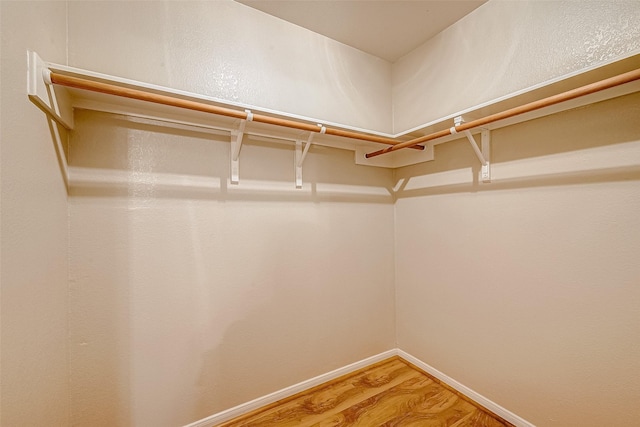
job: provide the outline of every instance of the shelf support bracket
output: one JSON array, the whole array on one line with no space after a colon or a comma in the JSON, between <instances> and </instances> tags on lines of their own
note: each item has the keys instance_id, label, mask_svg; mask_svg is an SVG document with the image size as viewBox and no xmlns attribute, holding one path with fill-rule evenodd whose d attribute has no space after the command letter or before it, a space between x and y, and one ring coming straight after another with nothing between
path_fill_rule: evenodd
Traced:
<instances>
[{"instance_id":1,"label":"shelf support bracket","mask_svg":"<svg viewBox=\"0 0 640 427\"><path fill-rule=\"evenodd\" d=\"M482 182L491 182L490 165L490 130L482 127L481 132L481 147L479 147L475 139L469 130L465 130L462 132L466 137L480 162L482 166L481 171L481 178ZM454 129L465 121L460 115L454 119Z\"/></svg>"},{"instance_id":2,"label":"shelf support bracket","mask_svg":"<svg viewBox=\"0 0 640 427\"><path fill-rule=\"evenodd\" d=\"M481 149L478 145L475 139L469 130L463 131L479 160L482 165L481 170L481 178L482 182L491 182L490 165L490 130L486 129L482 129L481 134Z\"/></svg>"},{"instance_id":3,"label":"shelf support bracket","mask_svg":"<svg viewBox=\"0 0 640 427\"><path fill-rule=\"evenodd\" d=\"M239 157L242 146L243 139L246 123L253 120L253 113L249 110L245 110L247 114L247 118L240 121L240 124L237 130L231 132L231 143L230 166L230 182L233 184L239 184Z\"/></svg>"},{"instance_id":4,"label":"shelf support bracket","mask_svg":"<svg viewBox=\"0 0 640 427\"><path fill-rule=\"evenodd\" d=\"M35 52L29 51L27 57L28 62L27 67L27 91L29 99L49 117L69 131L74 128L74 124L73 110L70 99L67 91L53 85L51 79L51 72L46 64Z\"/></svg>"},{"instance_id":5,"label":"shelf support bracket","mask_svg":"<svg viewBox=\"0 0 640 427\"><path fill-rule=\"evenodd\" d=\"M487 183L491 182L491 172L490 165L491 153L490 149L491 137L491 130L482 128L481 133L481 147L483 156L487 162L482 165L481 172L481 181Z\"/></svg>"},{"instance_id":6,"label":"shelf support bracket","mask_svg":"<svg viewBox=\"0 0 640 427\"><path fill-rule=\"evenodd\" d=\"M466 131L462 131L468 140L476 155L483 166L487 165L488 162L485 158L483 153L479 147L475 139L469 130L464 130Z\"/></svg>"},{"instance_id":7,"label":"shelf support bracket","mask_svg":"<svg viewBox=\"0 0 640 427\"><path fill-rule=\"evenodd\" d=\"M301 189L302 187L302 169L303 163L306 157L310 147L312 143L315 132L310 132L303 148L301 140L296 140L295 157L295 166L296 184L296 188ZM319 134L323 134L326 132L326 128L322 124L317 124L320 128Z\"/></svg>"}]
</instances>

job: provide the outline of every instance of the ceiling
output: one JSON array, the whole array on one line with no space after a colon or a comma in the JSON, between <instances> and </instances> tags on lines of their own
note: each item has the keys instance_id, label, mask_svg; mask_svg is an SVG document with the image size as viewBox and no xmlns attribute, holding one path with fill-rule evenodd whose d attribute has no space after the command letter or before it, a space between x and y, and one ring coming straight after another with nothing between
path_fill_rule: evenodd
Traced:
<instances>
[{"instance_id":1,"label":"ceiling","mask_svg":"<svg viewBox=\"0 0 640 427\"><path fill-rule=\"evenodd\" d=\"M300 26L391 62L395 61L483 4L488 0L408 0L235 0L244 4Z\"/></svg>"}]
</instances>

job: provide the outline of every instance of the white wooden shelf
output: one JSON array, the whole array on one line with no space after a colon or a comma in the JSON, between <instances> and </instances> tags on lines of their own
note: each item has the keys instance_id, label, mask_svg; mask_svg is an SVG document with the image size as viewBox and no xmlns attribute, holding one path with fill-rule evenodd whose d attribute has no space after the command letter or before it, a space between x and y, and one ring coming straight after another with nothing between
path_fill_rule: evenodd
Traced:
<instances>
[{"instance_id":1,"label":"white wooden shelf","mask_svg":"<svg viewBox=\"0 0 640 427\"><path fill-rule=\"evenodd\" d=\"M130 89L239 110L246 110L263 115L369 134L392 139L402 142L447 129L454 125L454 118L463 117L467 122L640 68L640 53L631 54L623 58L563 76L446 116L395 134L387 134L374 131L244 104L231 102L207 96L52 63L45 62L34 52L28 52L28 96L36 105L66 128L73 129L73 109L81 109L120 114L155 121L160 125L205 128L229 134L231 143L237 137L240 126L244 126L243 133L251 138L281 141L301 149L301 144L309 140L309 132L184 109L86 90L47 84L46 75L50 72ZM460 134L446 136L426 143L423 151L404 149L380 156L367 159L364 154L389 146L381 144L325 134L314 133L312 143L318 145L354 151L356 164L389 168L396 168L434 160L434 145L466 137ZM640 91L640 79L611 88L490 124L483 127L485 132L628 94ZM479 134L483 129L473 129L470 134Z\"/></svg>"}]
</instances>

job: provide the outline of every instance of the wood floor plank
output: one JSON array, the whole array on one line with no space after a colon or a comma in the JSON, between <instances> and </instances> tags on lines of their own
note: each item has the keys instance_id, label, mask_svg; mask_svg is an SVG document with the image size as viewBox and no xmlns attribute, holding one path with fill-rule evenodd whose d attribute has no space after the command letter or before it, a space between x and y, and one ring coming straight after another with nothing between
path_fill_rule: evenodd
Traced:
<instances>
[{"instance_id":1,"label":"wood floor plank","mask_svg":"<svg viewBox=\"0 0 640 427\"><path fill-rule=\"evenodd\" d=\"M438 426L449 425L459 420L467 413L476 408L462 400L457 396L443 389L436 383L421 374L420 376L383 392L344 411L328 423L318 425L347 426L404 426L412 423L416 425L428 425L432 424ZM443 419L448 421L443 425Z\"/></svg>"},{"instance_id":2,"label":"wood floor plank","mask_svg":"<svg viewBox=\"0 0 640 427\"><path fill-rule=\"evenodd\" d=\"M302 421L304 422L298 425L302 427L306 427L314 425L318 422L331 416L363 402L414 377L417 373L403 364L394 364L393 365L394 370L387 374L383 374L375 372L369 373L363 376L354 378L350 383L352 388L348 394L340 397L341 404L335 406L329 411L325 411Z\"/></svg>"},{"instance_id":3,"label":"wood floor plank","mask_svg":"<svg viewBox=\"0 0 640 427\"><path fill-rule=\"evenodd\" d=\"M503 427L512 425L484 411L462 396L444 386L438 381L398 357L394 357L312 389L219 425L218 427L265 427L269 426L296 427L371 427L375 426L396 427Z\"/></svg>"},{"instance_id":4,"label":"wood floor plank","mask_svg":"<svg viewBox=\"0 0 640 427\"><path fill-rule=\"evenodd\" d=\"M407 376L415 375L416 371L395 357L385 361L374 368L357 371L348 376L301 393L286 400L275 406L256 411L252 413L223 424L217 427L238 427L250 426L254 427L271 426L299 426L315 422L314 416L324 417L333 413L344 409L399 382L405 380Z\"/></svg>"},{"instance_id":5,"label":"wood floor plank","mask_svg":"<svg viewBox=\"0 0 640 427\"><path fill-rule=\"evenodd\" d=\"M501 427L505 425L504 423L499 421L495 418L489 414L483 411L476 409L469 417L464 424L458 423L451 427Z\"/></svg>"}]
</instances>

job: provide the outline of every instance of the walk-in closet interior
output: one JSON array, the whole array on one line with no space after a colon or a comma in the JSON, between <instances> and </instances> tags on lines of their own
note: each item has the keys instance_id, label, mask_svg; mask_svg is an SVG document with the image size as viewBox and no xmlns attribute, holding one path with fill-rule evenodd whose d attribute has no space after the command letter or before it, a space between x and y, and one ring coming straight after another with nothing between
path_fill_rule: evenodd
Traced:
<instances>
[{"instance_id":1,"label":"walk-in closet interior","mask_svg":"<svg viewBox=\"0 0 640 427\"><path fill-rule=\"evenodd\" d=\"M439 10L458 7L459 16L400 55L372 53L259 9L307 6L310 17L332 1L0 1L1 44L0 203L1 426L208 427L396 355L516 426L638 426L640 418L640 6L639 0L352 2L371 10L422 6L425 24ZM354 16L336 13L324 18L351 37L359 32ZM376 31L381 40L393 39L394 13Z\"/></svg>"}]
</instances>

